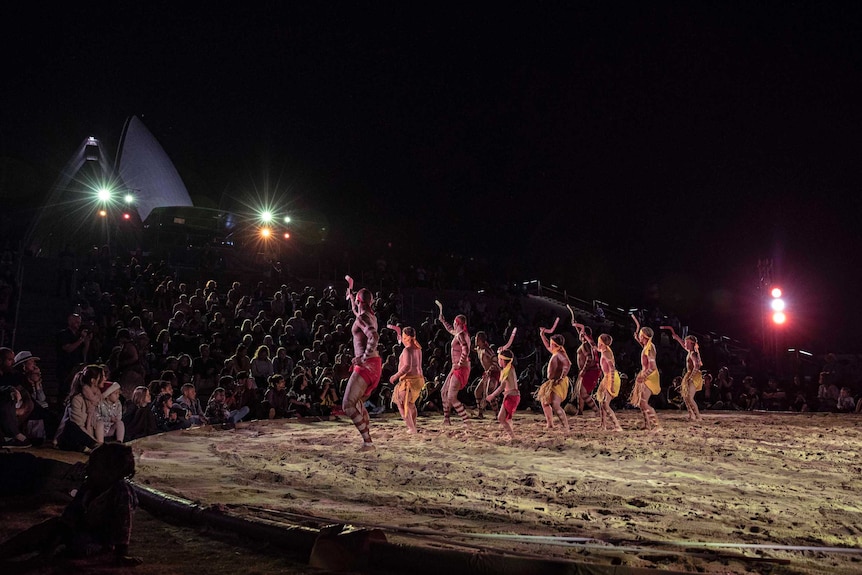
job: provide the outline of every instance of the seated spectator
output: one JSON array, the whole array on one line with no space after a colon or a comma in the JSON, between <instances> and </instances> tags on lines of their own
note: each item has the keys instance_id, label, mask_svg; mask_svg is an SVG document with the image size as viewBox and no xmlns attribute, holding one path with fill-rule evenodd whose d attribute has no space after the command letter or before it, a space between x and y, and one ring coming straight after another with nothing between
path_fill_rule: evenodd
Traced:
<instances>
[{"instance_id":1,"label":"seated spectator","mask_svg":"<svg viewBox=\"0 0 862 575\"><path fill-rule=\"evenodd\" d=\"M787 409L787 398L786 393L775 377L770 377L767 384L767 388L761 393L761 404L764 409L772 411L781 411Z\"/></svg>"},{"instance_id":2,"label":"seated spectator","mask_svg":"<svg viewBox=\"0 0 862 575\"><path fill-rule=\"evenodd\" d=\"M202 406L197 396L196 386L190 383L186 383L181 388L181 395L176 398L174 404L181 407L188 412L190 425L203 425L207 423Z\"/></svg>"},{"instance_id":3,"label":"seated spectator","mask_svg":"<svg viewBox=\"0 0 862 575\"><path fill-rule=\"evenodd\" d=\"M155 417L157 429L161 432L167 432L182 429L184 425L185 413L183 409L183 416L181 419L179 411L173 409L173 400L170 393L165 392L160 395L153 404L152 410Z\"/></svg>"},{"instance_id":4,"label":"seated spectator","mask_svg":"<svg viewBox=\"0 0 862 575\"><path fill-rule=\"evenodd\" d=\"M265 393L262 405L262 412L269 419L283 418L288 416L288 403L286 387L286 381L283 375L279 374L275 374L269 377L269 385Z\"/></svg>"},{"instance_id":5,"label":"seated spectator","mask_svg":"<svg viewBox=\"0 0 862 575\"><path fill-rule=\"evenodd\" d=\"M208 392L216 387L216 380L219 369L219 363L211 354L211 347L207 344L201 344L199 347L200 356L193 360L193 381L195 388L203 393Z\"/></svg>"},{"instance_id":6,"label":"seated spectator","mask_svg":"<svg viewBox=\"0 0 862 575\"><path fill-rule=\"evenodd\" d=\"M752 376L747 376L742 379L743 391L739 397L739 407L743 410L754 410L760 408L760 393L754 383L754 380Z\"/></svg>"},{"instance_id":7,"label":"seated spectator","mask_svg":"<svg viewBox=\"0 0 862 575\"><path fill-rule=\"evenodd\" d=\"M294 362L287 354L286 348L280 347L276 350L276 355L272 362L274 374L279 374L286 378L290 377L294 366Z\"/></svg>"},{"instance_id":8,"label":"seated spectator","mask_svg":"<svg viewBox=\"0 0 862 575\"><path fill-rule=\"evenodd\" d=\"M850 413L854 411L856 406L856 402L851 394L849 387L845 386L841 388L837 402L837 412Z\"/></svg>"},{"instance_id":9,"label":"seated spectator","mask_svg":"<svg viewBox=\"0 0 862 575\"><path fill-rule=\"evenodd\" d=\"M268 379L274 372L274 366L269 356L270 352L266 345L261 345L256 350L254 356L251 360L250 365L251 374L258 389L265 389L268 384Z\"/></svg>"},{"instance_id":10,"label":"seated spectator","mask_svg":"<svg viewBox=\"0 0 862 575\"><path fill-rule=\"evenodd\" d=\"M293 377L291 390L288 394L289 411L301 417L307 417L312 415L312 406L309 388L309 383L308 379L304 373Z\"/></svg>"},{"instance_id":11,"label":"seated spectator","mask_svg":"<svg viewBox=\"0 0 862 575\"><path fill-rule=\"evenodd\" d=\"M234 409L248 408L248 414L241 419L248 420L257 418L260 408L260 404L259 393L254 379L246 372L241 372L237 374L237 386L234 395L235 400L234 405Z\"/></svg>"},{"instance_id":12,"label":"seated spectator","mask_svg":"<svg viewBox=\"0 0 862 575\"><path fill-rule=\"evenodd\" d=\"M155 416L150 406L151 398L150 390L143 386L139 386L133 392L131 400L127 402L123 421L125 428L125 439L128 441L154 434L158 432Z\"/></svg>"},{"instance_id":13,"label":"seated spectator","mask_svg":"<svg viewBox=\"0 0 862 575\"><path fill-rule=\"evenodd\" d=\"M76 374L73 379L70 393L65 403L66 408L55 441L58 448L69 451L81 451L88 453L103 443L104 435L104 428L98 416L98 408L102 398L101 393L101 387L104 381L104 373L101 367L96 365L89 365Z\"/></svg>"},{"instance_id":14,"label":"seated spectator","mask_svg":"<svg viewBox=\"0 0 862 575\"><path fill-rule=\"evenodd\" d=\"M248 413L248 408L244 407L237 410L228 411L225 404L226 394L225 388L219 387L214 390L205 411L205 416L211 425L224 425L231 426L242 420Z\"/></svg>"},{"instance_id":15,"label":"seated spectator","mask_svg":"<svg viewBox=\"0 0 862 575\"><path fill-rule=\"evenodd\" d=\"M99 418L104 428L104 436L105 440L113 438L118 442L123 442L125 437L125 426L122 420L123 412L123 407L119 400L121 389L119 383L113 382L105 382L106 385L101 393L102 398L98 408Z\"/></svg>"},{"instance_id":16,"label":"seated spectator","mask_svg":"<svg viewBox=\"0 0 862 575\"><path fill-rule=\"evenodd\" d=\"M819 375L819 383L817 397L818 411L830 412L835 410L840 392L839 388L832 380L831 374L827 372L821 372Z\"/></svg>"},{"instance_id":17,"label":"seated spectator","mask_svg":"<svg viewBox=\"0 0 862 575\"><path fill-rule=\"evenodd\" d=\"M327 416L331 414L335 408L341 406L341 400L334 388L333 381L330 377L324 377L321 383L321 390L319 396L319 403L318 412L322 415Z\"/></svg>"}]
</instances>

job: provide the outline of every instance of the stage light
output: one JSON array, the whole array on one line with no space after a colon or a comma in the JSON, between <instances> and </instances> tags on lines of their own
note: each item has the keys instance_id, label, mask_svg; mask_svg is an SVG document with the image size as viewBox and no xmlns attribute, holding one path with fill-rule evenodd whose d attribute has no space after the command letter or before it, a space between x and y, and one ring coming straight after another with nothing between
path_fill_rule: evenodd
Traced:
<instances>
[{"instance_id":1,"label":"stage light","mask_svg":"<svg viewBox=\"0 0 862 575\"><path fill-rule=\"evenodd\" d=\"M271 234L271 230L268 228L262 228L260 231L261 236L264 238L268 238Z\"/></svg>"},{"instance_id":2,"label":"stage light","mask_svg":"<svg viewBox=\"0 0 862 575\"><path fill-rule=\"evenodd\" d=\"M133 202L134 200L134 196L131 194L126 194L124 197L124 201L128 204L134 203Z\"/></svg>"},{"instance_id":3,"label":"stage light","mask_svg":"<svg viewBox=\"0 0 862 575\"><path fill-rule=\"evenodd\" d=\"M291 218L289 216L285 216L283 220L285 224L286 223L287 224L291 222Z\"/></svg>"},{"instance_id":4,"label":"stage light","mask_svg":"<svg viewBox=\"0 0 862 575\"><path fill-rule=\"evenodd\" d=\"M129 220L131 219L131 215L128 213L123 213L122 218L125 220Z\"/></svg>"},{"instance_id":5,"label":"stage light","mask_svg":"<svg viewBox=\"0 0 862 575\"><path fill-rule=\"evenodd\" d=\"M285 240L290 239L290 234L287 232L286 231L283 235Z\"/></svg>"},{"instance_id":6,"label":"stage light","mask_svg":"<svg viewBox=\"0 0 862 575\"><path fill-rule=\"evenodd\" d=\"M781 297L783 293L781 289L777 287L776 287L771 290L771 296L774 298L779 298Z\"/></svg>"},{"instance_id":7,"label":"stage light","mask_svg":"<svg viewBox=\"0 0 862 575\"><path fill-rule=\"evenodd\" d=\"M272 212L268 211L265 211L261 212L260 217L261 221L268 223L272 221L273 217Z\"/></svg>"},{"instance_id":8,"label":"stage light","mask_svg":"<svg viewBox=\"0 0 862 575\"><path fill-rule=\"evenodd\" d=\"M102 217L106 217L107 215L107 211L103 209L101 210L99 210L98 215Z\"/></svg>"},{"instance_id":9,"label":"stage light","mask_svg":"<svg viewBox=\"0 0 862 575\"><path fill-rule=\"evenodd\" d=\"M773 299L770 304L772 309L777 312L781 312L785 309L786 305L783 299Z\"/></svg>"},{"instance_id":10,"label":"stage light","mask_svg":"<svg viewBox=\"0 0 862 575\"><path fill-rule=\"evenodd\" d=\"M780 325L784 324L786 321L786 315L782 312L777 312L772 315L772 320L775 324Z\"/></svg>"},{"instance_id":11,"label":"stage light","mask_svg":"<svg viewBox=\"0 0 862 575\"><path fill-rule=\"evenodd\" d=\"M97 196L99 201L103 202L107 202L111 200L112 196L111 190L104 188L100 188L97 192Z\"/></svg>"}]
</instances>

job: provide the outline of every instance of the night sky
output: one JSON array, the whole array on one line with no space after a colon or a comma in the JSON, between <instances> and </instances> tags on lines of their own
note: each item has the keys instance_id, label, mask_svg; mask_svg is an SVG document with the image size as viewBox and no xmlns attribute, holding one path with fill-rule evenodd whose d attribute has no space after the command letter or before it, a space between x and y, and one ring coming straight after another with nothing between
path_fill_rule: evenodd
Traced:
<instances>
[{"instance_id":1,"label":"night sky","mask_svg":"<svg viewBox=\"0 0 862 575\"><path fill-rule=\"evenodd\" d=\"M257 3L230 3L228 7L83 2L34 12L2 7L4 70L0 131L0 193L17 207L44 195L81 140L93 134L114 151L126 116L138 115L171 157L197 205L217 206L227 197L276 195L290 208L325 215L336 238L368 238L366 245L489 258L504 279L538 279L622 306L647 304L652 293L703 330L713 328L744 339L756 321L757 258L774 257L776 278L786 289L791 308L786 341L817 351L862 351L857 296L862 277L858 263L862 137L862 2L598 2L499 10L403 3L361 8L343 2L307 9Z\"/></svg>"}]
</instances>

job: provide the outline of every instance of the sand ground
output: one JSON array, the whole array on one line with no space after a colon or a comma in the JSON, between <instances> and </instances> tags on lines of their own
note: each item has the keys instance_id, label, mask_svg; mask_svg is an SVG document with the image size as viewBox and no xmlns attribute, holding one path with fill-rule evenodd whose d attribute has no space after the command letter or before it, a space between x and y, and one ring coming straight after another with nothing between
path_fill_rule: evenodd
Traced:
<instances>
[{"instance_id":1,"label":"sand ground","mask_svg":"<svg viewBox=\"0 0 862 575\"><path fill-rule=\"evenodd\" d=\"M388 539L428 545L450 545L566 558L578 561L718 573L862 573L862 471L862 418L850 415L707 412L703 422L691 424L679 412L660 412L662 432L644 433L638 411L620 412L624 433L599 431L593 414L570 418L572 431L547 430L542 415L519 411L514 421L518 439L508 442L495 419L471 420L468 429L459 420L446 428L438 414L419 418L420 434L410 436L395 413L371 421L376 451L358 453L359 437L349 420L314 422L283 421L246 423L234 430L195 429L150 437L135 443L139 482L204 504L224 504L234 511L289 522L309 517L389 528ZM856 548L857 553L829 553L824 547ZM432 538L415 539L409 531L435 533ZM773 546L813 547L804 551L780 550ZM739 548L738 544L755 544L763 548ZM590 538L567 541L561 537Z\"/></svg>"}]
</instances>

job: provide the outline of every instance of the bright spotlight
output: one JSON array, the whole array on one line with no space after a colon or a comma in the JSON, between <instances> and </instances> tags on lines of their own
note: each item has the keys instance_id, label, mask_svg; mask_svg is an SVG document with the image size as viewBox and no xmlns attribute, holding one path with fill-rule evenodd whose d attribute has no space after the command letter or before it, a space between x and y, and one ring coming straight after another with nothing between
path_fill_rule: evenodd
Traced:
<instances>
[{"instance_id":1,"label":"bright spotlight","mask_svg":"<svg viewBox=\"0 0 862 575\"><path fill-rule=\"evenodd\" d=\"M268 228L262 228L260 232L262 237L266 238L270 237L271 233L271 230Z\"/></svg>"},{"instance_id":2,"label":"bright spotlight","mask_svg":"<svg viewBox=\"0 0 862 575\"><path fill-rule=\"evenodd\" d=\"M285 216L283 221L286 223L286 224L291 222L291 218L289 216Z\"/></svg>"},{"instance_id":3,"label":"bright spotlight","mask_svg":"<svg viewBox=\"0 0 862 575\"><path fill-rule=\"evenodd\" d=\"M107 211L103 209L101 211L100 209L98 213L100 217L106 217L107 215Z\"/></svg>"},{"instance_id":4,"label":"bright spotlight","mask_svg":"<svg viewBox=\"0 0 862 575\"><path fill-rule=\"evenodd\" d=\"M106 202L110 201L112 197L112 193L109 189L105 188L100 188L97 193L98 200L102 202Z\"/></svg>"},{"instance_id":5,"label":"bright spotlight","mask_svg":"<svg viewBox=\"0 0 862 575\"><path fill-rule=\"evenodd\" d=\"M284 239L290 239L290 233L286 232L282 235L284 235Z\"/></svg>"},{"instance_id":6,"label":"bright spotlight","mask_svg":"<svg viewBox=\"0 0 862 575\"><path fill-rule=\"evenodd\" d=\"M260 217L262 221L267 223L272 221L273 217L271 212L269 211L263 211L260 215Z\"/></svg>"},{"instance_id":7,"label":"bright spotlight","mask_svg":"<svg viewBox=\"0 0 862 575\"><path fill-rule=\"evenodd\" d=\"M774 311L779 312L783 311L785 309L786 305L783 299L776 298L771 301L771 307Z\"/></svg>"},{"instance_id":8,"label":"bright spotlight","mask_svg":"<svg viewBox=\"0 0 862 575\"><path fill-rule=\"evenodd\" d=\"M780 288L776 287L771 290L771 296L774 298L779 298L781 297L783 292Z\"/></svg>"},{"instance_id":9,"label":"bright spotlight","mask_svg":"<svg viewBox=\"0 0 862 575\"><path fill-rule=\"evenodd\" d=\"M126 194L124 197L124 201L128 204L134 203L133 202L134 200L134 196L131 194Z\"/></svg>"},{"instance_id":10,"label":"bright spotlight","mask_svg":"<svg viewBox=\"0 0 862 575\"><path fill-rule=\"evenodd\" d=\"M774 313L772 317L773 322L776 324L780 325L785 323L787 318L786 319L786 315L782 312L778 311L778 312Z\"/></svg>"}]
</instances>

